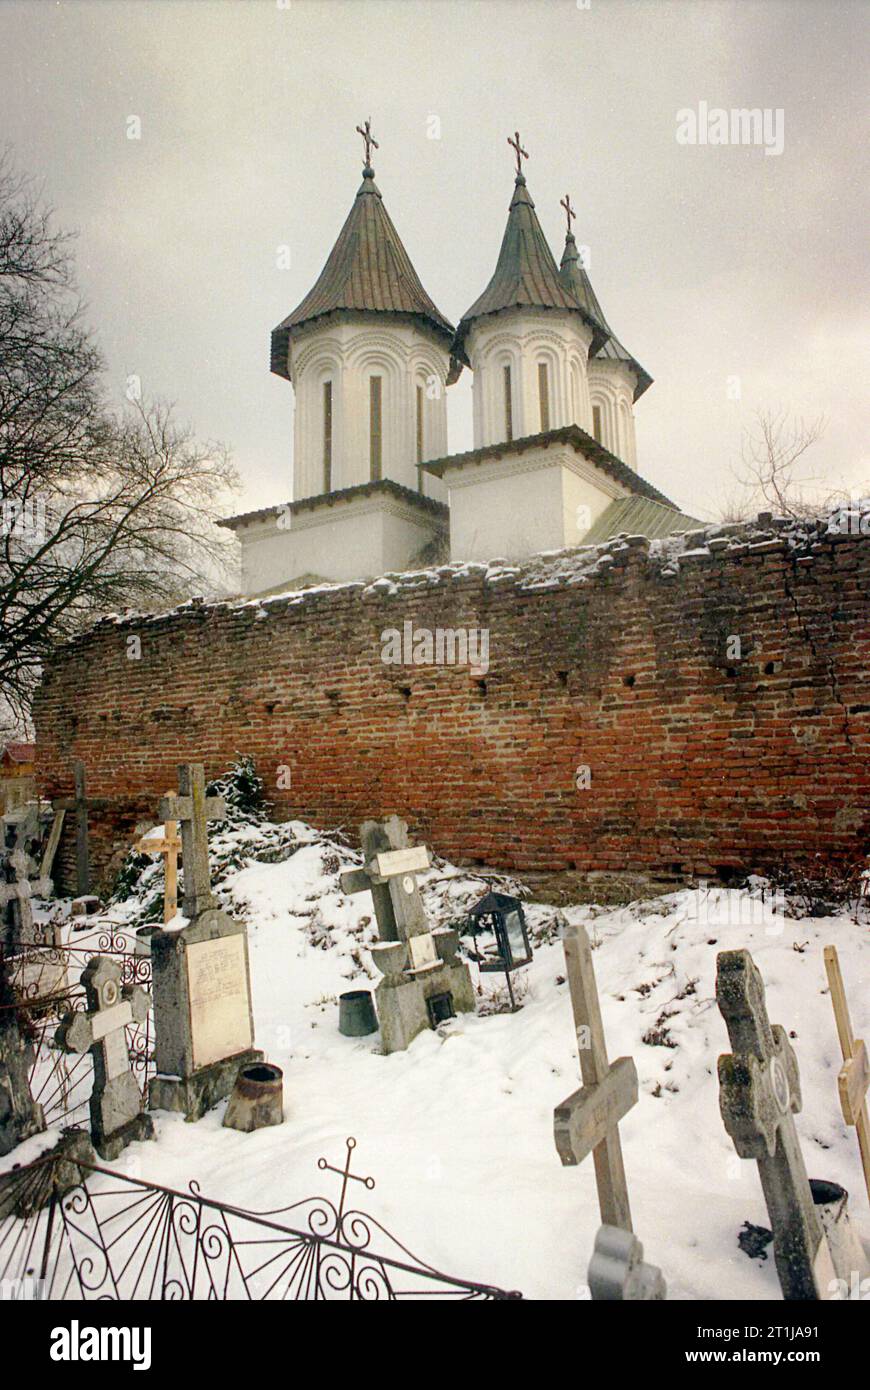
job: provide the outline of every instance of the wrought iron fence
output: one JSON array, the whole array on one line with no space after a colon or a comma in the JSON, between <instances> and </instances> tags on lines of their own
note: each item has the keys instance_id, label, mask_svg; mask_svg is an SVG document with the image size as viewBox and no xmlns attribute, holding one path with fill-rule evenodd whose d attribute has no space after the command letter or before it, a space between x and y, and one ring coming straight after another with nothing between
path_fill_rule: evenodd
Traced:
<instances>
[{"instance_id":1,"label":"wrought iron fence","mask_svg":"<svg viewBox=\"0 0 870 1390\"><path fill-rule=\"evenodd\" d=\"M319 1160L319 1167L339 1174L343 1178L338 1203L320 1195L278 1210L255 1213L204 1197L193 1181L186 1193L145 1182L75 1158L76 1175L71 1179L69 1153L43 1158L14 1174L0 1189L0 1280L31 1289L46 1299L388 1301L403 1299L481 1301L520 1299L519 1293L450 1276L419 1260L372 1216L345 1206L349 1182L358 1181L371 1189L375 1181L351 1173L352 1138L343 1170Z\"/></svg>"},{"instance_id":2,"label":"wrought iron fence","mask_svg":"<svg viewBox=\"0 0 870 1390\"><path fill-rule=\"evenodd\" d=\"M0 1007L16 1009L20 1031L33 1050L29 1079L33 1100L41 1105L47 1123L76 1124L86 1117L92 1088L93 1064L90 1053L67 1054L53 1043L58 1024L71 1009L86 1009L85 991L80 982L81 974L94 955L110 955L122 965L122 984L139 985L150 992L152 976L150 956L136 949L135 938L112 923L98 922L77 941L62 943L52 939L49 923L35 927L33 941L12 955L0 951L0 969L5 969L12 991L12 1002ZM143 1023L131 1022L126 1029L132 1069L144 1096L154 1068L153 1018L151 1012Z\"/></svg>"}]
</instances>

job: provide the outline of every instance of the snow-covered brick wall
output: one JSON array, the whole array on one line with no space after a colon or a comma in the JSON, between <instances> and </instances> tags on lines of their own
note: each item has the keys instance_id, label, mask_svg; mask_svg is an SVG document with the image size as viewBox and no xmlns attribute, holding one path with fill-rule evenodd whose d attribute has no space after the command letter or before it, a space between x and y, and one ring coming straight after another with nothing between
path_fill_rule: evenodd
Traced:
<instances>
[{"instance_id":1,"label":"snow-covered brick wall","mask_svg":"<svg viewBox=\"0 0 870 1390\"><path fill-rule=\"evenodd\" d=\"M57 655L48 668L37 705L38 775L45 794L70 792L75 757L86 763L89 795L109 801L91 814L92 860L99 876L107 874L138 823L153 821L159 796L175 784L177 763L197 759L215 777L239 754L252 754L279 815L346 829L354 840L360 819L396 811L410 821L413 835L456 861L518 871L708 875L729 868L761 871L815 855L843 863L870 849L870 546L863 528L824 521L809 525L767 520L761 524L709 528L657 543L627 536L601 547L552 552L518 566L495 561L389 576L370 584L331 585L257 602L188 605L161 617L131 615L107 620ZM74 859L74 827L69 825L60 862L68 875Z\"/></svg>"}]
</instances>

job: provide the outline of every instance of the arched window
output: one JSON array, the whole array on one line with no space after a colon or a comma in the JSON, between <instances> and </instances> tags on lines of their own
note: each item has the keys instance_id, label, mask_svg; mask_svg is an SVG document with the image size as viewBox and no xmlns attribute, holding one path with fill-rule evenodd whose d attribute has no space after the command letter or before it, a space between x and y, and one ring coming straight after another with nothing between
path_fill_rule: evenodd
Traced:
<instances>
[{"instance_id":1,"label":"arched window","mask_svg":"<svg viewBox=\"0 0 870 1390\"><path fill-rule=\"evenodd\" d=\"M328 380L323 383L323 490L326 494L332 490L332 444L333 422L332 382Z\"/></svg>"},{"instance_id":2,"label":"arched window","mask_svg":"<svg viewBox=\"0 0 870 1390\"><path fill-rule=\"evenodd\" d=\"M540 362L538 366L538 384L540 415L540 432L547 432L550 427L550 408L549 387L548 368L546 363Z\"/></svg>"},{"instance_id":3,"label":"arched window","mask_svg":"<svg viewBox=\"0 0 870 1390\"><path fill-rule=\"evenodd\" d=\"M510 443L513 439L513 410L511 365L507 364L503 369L505 440Z\"/></svg>"},{"instance_id":4,"label":"arched window","mask_svg":"<svg viewBox=\"0 0 870 1390\"><path fill-rule=\"evenodd\" d=\"M592 406L593 436L599 443L603 443L602 432L602 423L601 406L596 404Z\"/></svg>"},{"instance_id":5,"label":"arched window","mask_svg":"<svg viewBox=\"0 0 870 1390\"><path fill-rule=\"evenodd\" d=\"M424 387L418 383L416 390L416 461L419 465L423 462L425 438L424 433L424 404L425 396Z\"/></svg>"},{"instance_id":6,"label":"arched window","mask_svg":"<svg viewBox=\"0 0 870 1390\"><path fill-rule=\"evenodd\" d=\"M380 480L382 476L382 376L370 376L370 481Z\"/></svg>"}]
</instances>

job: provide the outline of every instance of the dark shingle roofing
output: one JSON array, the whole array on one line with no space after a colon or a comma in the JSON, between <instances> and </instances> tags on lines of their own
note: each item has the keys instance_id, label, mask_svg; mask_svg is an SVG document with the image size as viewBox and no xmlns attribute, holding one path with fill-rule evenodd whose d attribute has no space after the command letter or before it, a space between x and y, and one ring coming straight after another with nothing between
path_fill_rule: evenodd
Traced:
<instances>
[{"instance_id":1,"label":"dark shingle roofing","mask_svg":"<svg viewBox=\"0 0 870 1390\"><path fill-rule=\"evenodd\" d=\"M510 308L522 307L569 310L588 316L571 291L562 284L552 253L541 228L523 174L518 174L495 271L487 287L463 316L456 333L454 353L461 361L468 362L464 347L465 335L475 319Z\"/></svg>"},{"instance_id":2,"label":"dark shingle roofing","mask_svg":"<svg viewBox=\"0 0 870 1390\"><path fill-rule=\"evenodd\" d=\"M511 441L500 442L423 463L418 467L440 478L450 469L478 464L486 459L523 453L531 449L545 447L551 444L567 444L634 493L651 499L673 510L677 510L668 498L576 424L566 426Z\"/></svg>"},{"instance_id":3,"label":"dark shingle roofing","mask_svg":"<svg viewBox=\"0 0 870 1390\"><path fill-rule=\"evenodd\" d=\"M571 292L588 316L603 329L603 339L596 344L595 339L590 347L589 356L626 362L638 378L634 393L635 401L647 390L654 380L622 345L611 330L581 260L573 233L568 232L559 272L559 277L563 287Z\"/></svg>"},{"instance_id":4,"label":"dark shingle roofing","mask_svg":"<svg viewBox=\"0 0 870 1390\"><path fill-rule=\"evenodd\" d=\"M287 356L291 333L306 323L331 313L343 311L390 313L412 316L423 321L440 334L451 338L454 330L426 293L386 209L371 168L367 166L354 203L318 280L296 309L273 330L271 337L271 371L288 379Z\"/></svg>"}]
</instances>

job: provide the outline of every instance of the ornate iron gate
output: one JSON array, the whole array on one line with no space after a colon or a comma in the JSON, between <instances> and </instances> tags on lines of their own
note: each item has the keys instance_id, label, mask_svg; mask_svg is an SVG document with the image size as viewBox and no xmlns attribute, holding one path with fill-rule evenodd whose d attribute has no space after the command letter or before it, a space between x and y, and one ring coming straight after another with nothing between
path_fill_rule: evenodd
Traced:
<instances>
[{"instance_id":1,"label":"ornate iron gate","mask_svg":"<svg viewBox=\"0 0 870 1390\"><path fill-rule=\"evenodd\" d=\"M320 1195L274 1211L252 1212L203 1197L194 1181L186 1193L128 1177L75 1156L63 1149L11 1174L0 1187L0 1282L48 1299L183 1300L458 1300L467 1301L519 1299L522 1294L449 1276L420 1261L370 1215L345 1206L349 1182L357 1181L371 1189L375 1181L349 1172L355 1140L349 1139L343 1170L319 1160L319 1168L338 1173L343 1180L337 1205Z\"/></svg>"}]
</instances>

